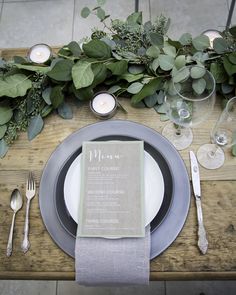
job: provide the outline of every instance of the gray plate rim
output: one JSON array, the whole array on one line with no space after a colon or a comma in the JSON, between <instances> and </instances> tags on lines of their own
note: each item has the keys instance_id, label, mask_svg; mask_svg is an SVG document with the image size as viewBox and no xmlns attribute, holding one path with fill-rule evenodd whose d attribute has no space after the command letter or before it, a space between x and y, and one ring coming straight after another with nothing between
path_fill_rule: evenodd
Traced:
<instances>
[{"instance_id":1,"label":"gray plate rim","mask_svg":"<svg viewBox=\"0 0 236 295\"><path fill-rule=\"evenodd\" d=\"M190 183L186 167L180 155L171 143L159 133L147 126L127 120L109 120L88 125L76 131L63 140L52 153L47 162L42 173L39 190L39 205L42 218L47 230L52 238L59 247L70 256L74 257L74 252L75 238L70 235L62 226L56 214L54 205L52 202L56 184L58 173L67 160L74 152L77 146L81 146L83 141L88 141L98 137L110 135L119 135L136 137L148 143L158 150L165 159L170 168L173 184L173 193L171 206L167 215L160 225L151 235L151 243L150 260L159 255L173 243L183 227L189 211L190 201Z\"/></svg>"}]
</instances>

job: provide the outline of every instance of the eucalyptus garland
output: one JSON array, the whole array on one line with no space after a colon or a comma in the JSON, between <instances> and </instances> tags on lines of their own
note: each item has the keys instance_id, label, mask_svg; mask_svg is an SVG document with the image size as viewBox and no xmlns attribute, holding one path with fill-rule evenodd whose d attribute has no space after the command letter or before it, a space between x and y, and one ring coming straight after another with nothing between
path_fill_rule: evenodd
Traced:
<instances>
[{"instance_id":1,"label":"eucalyptus garland","mask_svg":"<svg viewBox=\"0 0 236 295\"><path fill-rule=\"evenodd\" d=\"M78 102L89 101L97 91L104 89L116 95L130 98L131 104L135 107L142 107L153 108L161 114L161 120L166 120L165 112L162 105L165 94L173 91L172 80L181 81L186 77L179 77L177 72L180 68L193 64L199 65L208 70L213 74L217 84L217 92L222 96L222 102L236 95L236 25L228 30L221 32L222 38L216 38L211 47L209 38L202 34L193 38L189 33L185 33L177 40L170 39L167 34L170 20L163 16L158 17L153 24L149 21L143 24L141 12L133 13L125 20L111 20L108 26L106 22L110 18L102 7L104 0L98 0L98 6L92 9L86 7L82 9L81 15L86 18L92 13L96 15L104 26L102 30L94 29L90 37L84 39L82 43L73 41L63 47L46 64L36 65L30 62L25 58L15 56L11 61L0 60L0 157L4 157L10 145L16 139L19 132L27 131L29 140L33 139L43 128L44 123L43 118L52 113L56 113L67 120L73 117L72 110L67 100L68 97L72 97ZM198 93L204 90L201 83L195 83L194 91Z\"/></svg>"}]
</instances>

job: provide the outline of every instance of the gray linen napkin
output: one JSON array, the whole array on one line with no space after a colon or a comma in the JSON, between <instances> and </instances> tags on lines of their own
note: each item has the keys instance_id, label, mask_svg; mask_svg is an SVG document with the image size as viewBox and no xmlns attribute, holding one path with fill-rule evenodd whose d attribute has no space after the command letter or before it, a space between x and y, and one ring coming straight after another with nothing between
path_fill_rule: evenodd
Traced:
<instances>
[{"instance_id":1,"label":"gray linen napkin","mask_svg":"<svg viewBox=\"0 0 236 295\"><path fill-rule=\"evenodd\" d=\"M75 247L75 261L76 281L80 284L90 286L96 286L100 285L104 286L137 285L149 285L150 263L150 226L147 225L144 238L128 238L116 239L94 238L85 238L77 237Z\"/></svg>"}]
</instances>

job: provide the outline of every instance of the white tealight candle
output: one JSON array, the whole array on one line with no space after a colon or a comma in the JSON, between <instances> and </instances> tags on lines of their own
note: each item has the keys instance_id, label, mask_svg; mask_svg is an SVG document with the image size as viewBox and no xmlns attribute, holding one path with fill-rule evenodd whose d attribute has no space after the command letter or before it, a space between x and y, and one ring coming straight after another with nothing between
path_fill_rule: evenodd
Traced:
<instances>
[{"instance_id":1,"label":"white tealight candle","mask_svg":"<svg viewBox=\"0 0 236 295\"><path fill-rule=\"evenodd\" d=\"M37 44L30 48L29 52L28 57L31 62L38 63L40 64L45 62L50 58L52 53L51 49L48 45L44 44Z\"/></svg>"},{"instance_id":2,"label":"white tealight candle","mask_svg":"<svg viewBox=\"0 0 236 295\"><path fill-rule=\"evenodd\" d=\"M204 31L202 34L206 35L209 39L210 43L210 48L213 49L213 43L214 39L218 38L222 38L222 37L219 31L215 30L206 30L208 31Z\"/></svg>"},{"instance_id":3,"label":"white tealight candle","mask_svg":"<svg viewBox=\"0 0 236 295\"><path fill-rule=\"evenodd\" d=\"M117 103L116 99L113 95L106 92L101 92L94 96L90 104L91 108L91 109L97 117L105 119L109 118L114 115L117 107Z\"/></svg>"}]
</instances>

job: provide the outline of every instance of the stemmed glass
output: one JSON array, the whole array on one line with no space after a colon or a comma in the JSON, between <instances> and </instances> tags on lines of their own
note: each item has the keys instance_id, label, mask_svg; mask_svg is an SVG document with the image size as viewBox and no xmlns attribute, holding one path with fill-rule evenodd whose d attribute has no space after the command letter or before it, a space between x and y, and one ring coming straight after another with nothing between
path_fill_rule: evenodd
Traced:
<instances>
[{"instance_id":1,"label":"stemmed glass","mask_svg":"<svg viewBox=\"0 0 236 295\"><path fill-rule=\"evenodd\" d=\"M215 101L215 80L211 73L201 66L195 65L182 67L173 77L173 84L165 98L165 102L166 114L173 123L168 124L163 128L162 134L173 143L177 150L182 150L188 147L192 143L193 137L191 128L196 126L207 119L211 113L213 109Z\"/></svg>"},{"instance_id":2,"label":"stemmed glass","mask_svg":"<svg viewBox=\"0 0 236 295\"><path fill-rule=\"evenodd\" d=\"M227 103L225 109L224 109L211 132L211 138L212 144L206 144L200 147L197 152L197 157L200 164L204 167L208 169L216 169L220 167L224 164L225 158L223 149L232 147L236 142L236 97L232 97Z\"/></svg>"}]
</instances>

